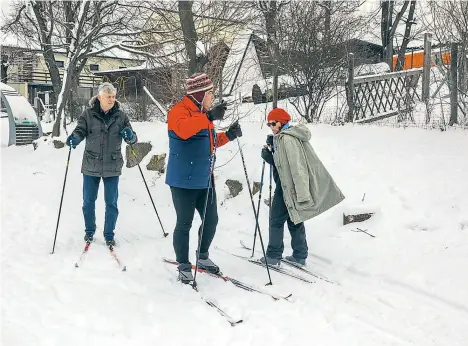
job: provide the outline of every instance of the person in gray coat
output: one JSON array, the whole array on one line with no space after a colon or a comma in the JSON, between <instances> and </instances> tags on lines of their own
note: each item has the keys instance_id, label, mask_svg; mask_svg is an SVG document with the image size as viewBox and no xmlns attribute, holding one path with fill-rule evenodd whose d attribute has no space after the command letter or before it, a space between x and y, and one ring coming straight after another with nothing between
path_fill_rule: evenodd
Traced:
<instances>
[{"instance_id":1,"label":"person in gray coat","mask_svg":"<svg viewBox=\"0 0 468 346\"><path fill-rule=\"evenodd\" d=\"M103 83L98 90L98 94L90 99L89 106L80 116L76 127L70 136L66 139L66 144L74 149L78 144L86 138L86 142L81 171L83 175L83 212L85 224L85 242L92 242L96 230L95 217L95 202L97 198L100 181L102 178L104 185L104 198L106 207L105 212L104 235L107 246L115 246L114 231L118 215L118 185L123 165L123 160L121 148L123 138L127 144L133 144L137 142L137 137L131 126L128 116L120 108L120 104L116 99L117 91L111 83Z\"/></svg>"},{"instance_id":2,"label":"person in gray coat","mask_svg":"<svg viewBox=\"0 0 468 346\"><path fill-rule=\"evenodd\" d=\"M309 142L311 134L308 128L304 125L290 126L290 116L284 109L276 108L268 114L268 124L274 135L267 137L267 144L262 150L261 156L265 161L273 166L273 174L276 186L270 212L269 237L269 242L265 258L261 258L262 262L271 265L280 265L284 248L283 240L284 234L284 225L287 221L289 231L291 235L291 245L293 252L291 256L286 256L285 260L297 265L305 265L308 254L308 249L305 231L304 222L322 213L339 203L345 198L316 154Z\"/></svg>"}]
</instances>

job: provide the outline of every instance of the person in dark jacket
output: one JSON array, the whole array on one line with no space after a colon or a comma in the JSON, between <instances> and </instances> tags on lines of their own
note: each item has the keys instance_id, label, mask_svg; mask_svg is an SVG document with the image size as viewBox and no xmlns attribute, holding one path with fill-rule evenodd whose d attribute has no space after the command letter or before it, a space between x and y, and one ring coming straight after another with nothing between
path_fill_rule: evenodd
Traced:
<instances>
[{"instance_id":1,"label":"person in dark jacket","mask_svg":"<svg viewBox=\"0 0 468 346\"><path fill-rule=\"evenodd\" d=\"M118 189L119 177L122 171L123 161L121 147L123 138L127 144L133 144L137 142L137 137L131 126L128 116L120 108L120 104L116 99L116 90L111 83L103 83L98 90L98 94L91 99L88 108L80 116L76 127L70 136L66 139L66 144L74 149L78 144L86 138L86 142L81 171L83 175L83 212L85 224L85 235L84 239L87 243L92 241L96 230L95 217L95 204L101 179L104 183L104 198L106 207L105 212L104 235L107 246L115 246L114 231L118 215Z\"/></svg>"},{"instance_id":2,"label":"person in dark jacket","mask_svg":"<svg viewBox=\"0 0 468 346\"><path fill-rule=\"evenodd\" d=\"M211 105L214 99L212 82L205 73L197 73L188 78L186 87L187 93L180 102L173 106L168 114L169 156L166 177L166 184L170 186L177 219L173 237L173 242L179 273L179 279L184 283L193 282L192 265L189 260L189 234L196 209L203 220L204 227L199 229L199 233L204 232L200 240L199 267L213 273L219 273L219 267L213 263L209 257L209 248L214 237L218 221L216 194L213 178L213 170L216 149L237 138L242 136L241 126L236 122L232 124L226 132L215 132L213 121L223 119L227 108L224 102L212 108Z\"/></svg>"}]
</instances>

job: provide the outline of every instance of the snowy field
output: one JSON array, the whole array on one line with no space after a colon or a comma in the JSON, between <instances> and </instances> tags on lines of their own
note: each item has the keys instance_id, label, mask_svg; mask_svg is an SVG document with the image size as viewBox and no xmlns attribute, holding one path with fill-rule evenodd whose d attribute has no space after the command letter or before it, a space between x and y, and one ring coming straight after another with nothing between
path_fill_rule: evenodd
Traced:
<instances>
[{"instance_id":1,"label":"snowy field","mask_svg":"<svg viewBox=\"0 0 468 346\"><path fill-rule=\"evenodd\" d=\"M277 294L292 294L291 302L241 290L229 283L201 274L197 276L200 294L176 281L176 267L162 262L161 257L173 258L172 239L175 217L168 186L164 184L164 177L144 169L151 156L144 158L142 167L157 208L169 237L164 238L137 167L124 168L120 183L119 218L116 231L117 253L127 267L126 273L120 270L104 245L102 233L104 208L102 184L97 204L97 238L81 268L73 267L83 249L82 190L81 161L84 143L72 152L55 254L51 254L68 149L54 149L52 143L42 142L35 152L32 146L1 148L1 194L2 346L155 345L310 345L371 346L402 345L467 345L468 335L468 181L468 132L357 126L313 125L311 143L347 198L340 205L306 224L309 247L308 267L336 283L332 284L321 280L309 284L272 272L273 286L263 286L268 280L265 270L225 253L222 249L241 255L250 256L238 242L253 243L254 221L247 187L235 198L227 198L225 179L238 179L245 183L242 161L235 141L219 149L216 174L220 222L210 254L225 274ZM250 180L259 181L261 170L260 150L269 131L259 122L244 121L241 142ZM152 141L154 154L165 152L168 144L166 125L154 122L133 124L141 141ZM200 295L211 299L234 318L245 321L232 328L223 317L201 300ZM343 213L375 212L374 216L366 222L341 225ZM268 208L262 203L260 221L263 237L267 242ZM194 221L191 240L191 260L195 258L197 216ZM286 230L285 255L290 254L289 235ZM376 237L353 231L360 227ZM268 196L268 183L263 190L263 196Z\"/></svg>"}]
</instances>

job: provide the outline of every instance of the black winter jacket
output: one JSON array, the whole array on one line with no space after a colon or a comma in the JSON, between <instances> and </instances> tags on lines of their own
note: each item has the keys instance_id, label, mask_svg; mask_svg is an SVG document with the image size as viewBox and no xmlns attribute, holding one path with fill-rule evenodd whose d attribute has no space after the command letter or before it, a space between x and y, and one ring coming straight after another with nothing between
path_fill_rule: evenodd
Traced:
<instances>
[{"instance_id":1,"label":"black winter jacket","mask_svg":"<svg viewBox=\"0 0 468 346\"><path fill-rule=\"evenodd\" d=\"M105 115L100 107L99 101L96 96L89 101L90 107L84 111L78 119L78 123L72 134L73 136L77 138L79 143L86 138L86 144L82 164L81 172L86 175L104 177L120 176L122 171L123 163L123 159L121 150L122 138L120 133L124 127L132 128L128 116L120 110L120 103L117 101L112 109ZM135 139L132 144L138 140L135 133Z\"/></svg>"}]
</instances>

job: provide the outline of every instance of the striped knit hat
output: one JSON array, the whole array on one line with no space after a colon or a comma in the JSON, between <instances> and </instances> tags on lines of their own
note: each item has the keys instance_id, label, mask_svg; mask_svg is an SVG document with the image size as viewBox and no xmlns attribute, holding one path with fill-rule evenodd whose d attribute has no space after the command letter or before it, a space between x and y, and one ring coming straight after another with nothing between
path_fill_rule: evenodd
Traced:
<instances>
[{"instance_id":1,"label":"striped knit hat","mask_svg":"<svg viewBox=\"0 0 468 346\"><path fill-rule=\"evenodd\" d=\"M199 72L201 73L196 73L189 77L186 81L186 90L188 95L203 91L204 92L213 89L213 84L210 78L204 73Z\"/></svg>"}]
</instances>

